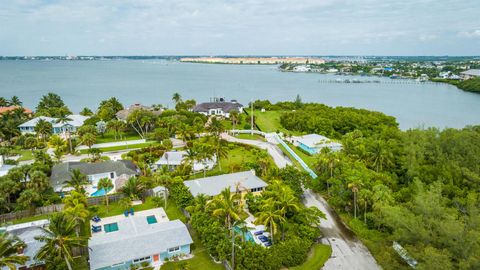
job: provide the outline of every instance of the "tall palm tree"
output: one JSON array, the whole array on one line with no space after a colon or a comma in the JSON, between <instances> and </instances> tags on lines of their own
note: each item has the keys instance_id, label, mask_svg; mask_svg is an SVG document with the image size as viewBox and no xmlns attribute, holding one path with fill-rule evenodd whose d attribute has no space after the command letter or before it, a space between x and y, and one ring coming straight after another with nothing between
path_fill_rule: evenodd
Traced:
<instances>
[{"instance_id":1,"label":"tall palm tree","mask_svg":"<svg viewBox=\"0 0 480 270\"><path fill-rule=\"evenodd\" d=\"M85 133L81 138L82 143L86 145L90 149L96 141L96 136L92 133Z\"/></svg>"},{"instance_id":2,"label":"tall palm tree","mask_svg":"<svg viewBox=\"0 0 480 270\"><path fill-rule=\"evenodd\" d=\"M221 171L222 170L221 163L221 158L226 158L228 155L228 150L227 146L223 140L215 140L213 144L213 148L216 154L217 161L219 166L219 170Z\"/></svg>"},{"instance_id":3,"label":"tall palm tree","mask_svg":"<svg viewBox=\"0 0 480 270\"><path fill-rule=\"evenodd\" d=\"M272 241L272 245L274 242L274 234L277 232L278 224L281 223L285 222L285 219L280 211L280 210L275 209L275 207L271 201L267 202L262 206L257 218L254 223L258 225L261 224L270 229L270 233Z\"/></svg>"},{"instance_id":4,"label":"tall palm tree","mask_svg":"<svg viewBox=\"0 0 480 270\"><path fill-rule=\"evenodd\" d=\"M71 264L73 260L72 255L72 247L81 246L85 245L85 237L80 237L75 235L75 221L69 218L63 213L56 213L51 216L48 228L42 228L43 235L35 237L36 240L45 243L38 252L35 257L38 259L46 261L51 261L57 258L61 258L66 264L69 270L73 270Z\"/></svg>"},{"instance_id":5,"label":"tall palm tree","mask_svg":"<svg viewBox=\"0 0 480 270\"><path fill-rule=\"evenodd\" d=\"M12 96L9 102L10 105L13 106L22 106L22 102L20 100L18 96Z\"/></svg>"},{"instance_id":6,"label":"tall palm tree","mask_svg":"<svg viewBox=\"0 0 480 270\"><path fill-rule=\"evenodd\" d=\"M22 265L28 260L28 256L20 255L19 256L18 251L24 248L25 244L21 240L14 236L5 233L0 235L0 269L8 268L10 270L15 270L17 269L16 265Z\"/></svg>"},{"instance_id":7,"label":"tall palm tree","mask_svg":"<svg viewBox=\"0 0 480 270\"><path fill-rule=\"evenodd\" d=\"M138 178L134 177L130 177L122 188L121 191L123 193L128 197L133 200L138 199L142 197L145 190L145 186L143 184Z\"/></svg>"},{"instance_id":8,"label":"tall palm tree","mask_svg":"<svg viewBox=\"0 0 480 270\"><path fill-rule=\"evenodd\" d=\"M64 183L64 187L67 187L72 188L76 191L83 194L85 193L84 187L83 186L88 184L87 176L85 174L81 173L79 169L74 169L71 171L71 175L70 180L65 181Z\"/></svg>"},{"instance_id":9,"label":"tall palm tree","mask_svg":"<svg viewBox=\"0 0 480 270\"><path fill-rule=\"evenodd\" d=\"M108 196L108 191L112 189L114 187L111 179L107 178L103 178L101 179L100 179L97 185L97 188L100 190L104 190L104 194L107 208L107 212L108 210L109 201Z\"/></svg>"},{"instance_id":10,"label":"tall palm tree","mask_svg":"<svg viewBox=\"0 0 480 270\"><path fill-rule=\"evenodd\" d=\"M177 92L173 94L172 99L177 105L181 100L181 95Z\"/></svg>"},{"instance_id":11,"label":"tall palm tree","mask_svg":"<svg viewBox=\"0 0 480 270\"><path fill-rule=\"evenodd\" d=\"M240 198L240 194L236 193L231 193L230 188L227 187L218 195L213 198L207 205L212 211L212 215L215 216L224 218L226 227L230 229L232 223L232 219L235 220L239 220L239 214L241 210L239 203Z\"/></svg>"},{"instance_id":12,"label":"tall palm tree","mask_svg":"<svg viewBox=\"0 0 480 270\"><path fill-rule=\"evenodd\" d=\"M113 131L115 140L117 140L117 135L121 140L121 133L125 128L125 124L123 121L112 119L114 120L110 120L107 124L107 129Z\"/></svg>"},{"instance_id":13,"label":"tall palm tree","mask_svg":"<svg viewBox=\"0 0 480 270\"><path fill-rule=\"evenodd\" d=\"M63 201L64 205L64 213L75 222L76 226L76 235L79 236L80 229L82 225L89 217L90 213L87 207L87 199L84 193L79 192L75 191L71 191L70 196L65 197Z\"/></svg>"},{"instance_id":14,"label":"tall palm tree","mask_svg":"<svg viewBox=\"0 0 480 270\"><path fill-rule=\"evenodd\" d=\"M42 138L44 143L45 143L46 139L48 136L48 135L52 134L52 131L53 127L51 123L43 119L40 119L35 126L34 131Z\"/></svg>"},{"instance_id":15,"label":"tall palm tree","mask_svg":"<svg viewBox=\"0 0 480 270\"><path fill-rule=\"evenodd\" d=\"M66 127L63 131L66 137L69 144L69 152L71 153L73 152L71 140L70 131L69 127ZM67 116L69 115L65 114L62 114L57 120L56 122L61 124L64 125L73 120Z\"/></svg>"}]
</instances>

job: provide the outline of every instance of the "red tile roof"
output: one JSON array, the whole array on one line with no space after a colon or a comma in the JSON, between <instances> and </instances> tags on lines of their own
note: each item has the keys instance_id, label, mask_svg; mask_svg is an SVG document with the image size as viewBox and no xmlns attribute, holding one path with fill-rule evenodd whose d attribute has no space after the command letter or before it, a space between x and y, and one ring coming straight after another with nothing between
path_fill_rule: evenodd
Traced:
<instances>
[{"instance_id":1,"label":"red tile roof","mask_svg":"<svg viewBox=\"0 0 480 270\"><path fill-rule=\"evenodd\" d=\"M4 113L12 111L20 107L18 106L8 106L6 107L0 107L0 114L4 114ZM24 108L24 112L27 114L29 114L33 113L30 109L26 108Z\"/></svg>"}]
</instances>

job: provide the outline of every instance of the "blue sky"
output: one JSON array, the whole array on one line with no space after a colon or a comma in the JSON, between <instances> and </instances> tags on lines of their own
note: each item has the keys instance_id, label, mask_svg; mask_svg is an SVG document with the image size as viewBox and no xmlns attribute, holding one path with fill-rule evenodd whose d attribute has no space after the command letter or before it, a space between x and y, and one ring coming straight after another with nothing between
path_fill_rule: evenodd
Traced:
<instances>
[{"instance_id":1,"label":"blue sky","mask_svg":"<svg viewBox=\"0 0 480 270\"><path fill-rule=\"evenodd\" d=\"M0 55L218 55L274 55L278 54L305 55L480 55L480 0L268 0L263 1L249 0L101 0L97 1L89 0L58 1L50 0L0 0Z\"/></svg>"}]
</instances>

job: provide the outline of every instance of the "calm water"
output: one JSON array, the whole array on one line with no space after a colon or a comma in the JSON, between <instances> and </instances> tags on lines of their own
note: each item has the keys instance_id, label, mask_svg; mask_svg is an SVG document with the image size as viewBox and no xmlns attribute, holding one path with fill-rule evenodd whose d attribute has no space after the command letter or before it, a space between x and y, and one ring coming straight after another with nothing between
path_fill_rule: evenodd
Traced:
<instances>
[{"instance_id":1,"label":"calm water","mask_svg":"<svg viewBox=\"0 0 480 270\"><path fill-rule=\"evenodd\" d=\"M298 93L304 101L324 103L333 106L349 106L380 111L396 117L402 129L421 126L452 127L459 128L469 124L480 124L480 95L461 91L450 85L388 84L367 84L319 83L319 80L328 79L347 78L343 76L278 72L274 66L256 66L193 64L164 61L117 60L116 61L0 61L0 96L8 97L18 95L27 107L34 108L41 96L49 91L58 93L72 110L77 112L86 106L94 109L102 99L115 96L126 105L138 102L146 104L158 103L172 107L171 95L178 91L186 99L193 98L200 102L207 101L212 96L224 96L228 99L237 99L246 105L252 99L268 99L272 101L293 100Z\"/></svg>"}]
</instances>

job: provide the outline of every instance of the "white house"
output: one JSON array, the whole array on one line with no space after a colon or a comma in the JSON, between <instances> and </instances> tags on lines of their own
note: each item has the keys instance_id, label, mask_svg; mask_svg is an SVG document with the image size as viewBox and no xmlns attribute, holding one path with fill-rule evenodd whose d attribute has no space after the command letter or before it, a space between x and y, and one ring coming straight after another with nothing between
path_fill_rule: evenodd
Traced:
<instances>
[{"instance_id":1,"label":"white house","mask_svg":"<svg viewBox=\"0 0 480 270\"><path fill-rule=\"evenodd\" d=\"M342 145L340 143L333 141L326 137L321 135L315 134L309 134L299 137L294 137L294 145L295 145L312 155L320 152L322 148L328 148L333 151L339 151L342 149Z\"/></svg>"},{"instance_id":2,"label":"white house","mask_svg":"<svg viewBox=\"0 0 480 270\"><path fill-rule=\"evenodd\" d=\"M23 133L35 133L35 127L40 120L46 121L52 124L52 134L62 134L68 132L74 133L77 129L83 125L84 121L88 119L89 117L81 115L68 115L67 117L72 120L63 123L59 123L57 118L42 116L34 118L20 125L19 126L19 130Z\"/></svg>"},{"instance_id":3,"label":"white house","mask_svg":"<svg viewBox=\"0 0 480 270\"><path fill-rule=\"evenodd\" d=\"M475 78L480 77L480 69L469 69L469 70L462 72L460 72L460 74L462 78L463 79L468 80L466 79L471 79Z\"/></svg>"},{"instance_id":4,"label":"white house","mask_svg":"<svg viewBox=\"0 0 480 270\"><path fill-rule=\"evenodd\" d=\"M213 101L199 104L194 107L193 111L209 116L211 115L222 116L228 118L230 117L230 111L237 111L242 114L243 109L243 105L239 103L235 100L229 101L231 102L226 101L222 98L214 98Z\"/></svg>"},{"instance_id":5,"label":"white house","mask_svg":"<svg viewBox=\"0 0 480 270\"><path fill-rule=\"evenodd\" d=\"M52 169L52 173L50 179L51 184L55 191L56 192L71 191L65 187L65 182L71 179L72 170L78 169L82 174L86 175L89 183L85 187L90 196L99 196L104 195L104 191L97 188L98 183L100 179L105 178L111 179L114 186L113 190L117 190L121 188L130 177L135 176L139 174L138 168L130 160L120 160L116 161L106 161L98 163L72 162L67 162L54 165Z\"/></svg>"},{"instance_id":6,"label":"white house","mask_svg":"<svg viewBox=\"0 0 480 270\"><path fill-rule=\"evenodd\" d=\"M167 166L170 171L174 169L184 163L187 157L187 151L170 151L164 153L160 159L155 163L156 168L159 169L162 167ZM216 163L216 158L215 156L212 158L207 160L201 161L194 161L193 164L192 170L196 172L196 171L209 170L213 169Z\"/></svg>"}]
</instances>

